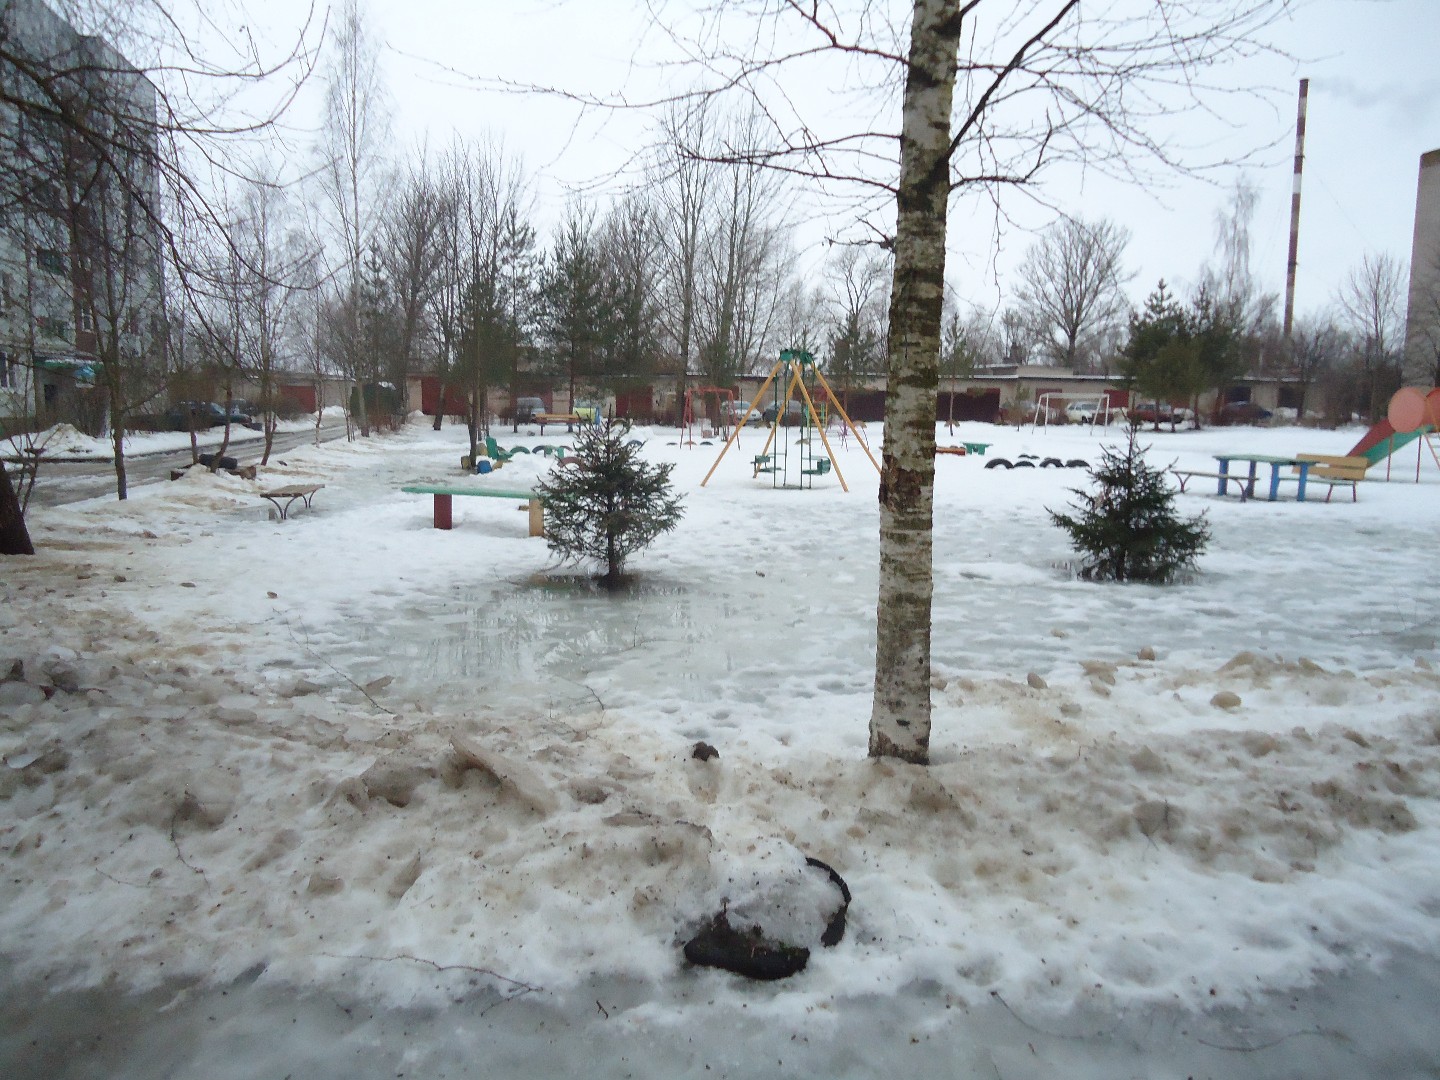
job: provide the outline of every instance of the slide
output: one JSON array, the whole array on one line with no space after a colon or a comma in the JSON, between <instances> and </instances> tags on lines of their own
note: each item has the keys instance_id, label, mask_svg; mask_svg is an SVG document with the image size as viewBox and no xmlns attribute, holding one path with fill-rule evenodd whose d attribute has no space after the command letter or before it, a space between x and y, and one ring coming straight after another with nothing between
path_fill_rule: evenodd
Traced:
<instances>
[{"instance_id":1,"label":"slide","mask_svg":"<svg viewBox=\"0 0 1440 1080\"><path fill-rule=\"evenodd\" d=\"M1427 425L1415 430L1406 432L1397 432L1389 420L1385 419L1374 425L1357 443L1349 452L1347 456L1365 456L1372 467L1403 447L1411 443L1422 435L1434 430L1431 426Z\"/></svg>"},{"instance_id":2,"label":"slide","mask_svg":"<svg viewBox=\"0 0 1440 1080\"><path fill-rule=\"evenodd\" d=\"M1440 421L1440 388L1422 389L1415 387L1403 387L1392 396L1387 412L1387 418L1374 425L1349 452L1349 456L1364 456L1372 466L1424 435L1435 432Z\"/></svg>"}]
</instances>

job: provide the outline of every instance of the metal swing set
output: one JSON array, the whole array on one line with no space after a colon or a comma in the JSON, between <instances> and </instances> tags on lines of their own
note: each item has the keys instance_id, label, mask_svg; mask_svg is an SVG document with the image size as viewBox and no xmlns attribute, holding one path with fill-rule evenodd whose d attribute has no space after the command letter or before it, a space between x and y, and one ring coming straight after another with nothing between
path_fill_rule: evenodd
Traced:
<instances>
[{"instance_id":1,"label":"metal swing set","mask_svg":"<svg viewBox=\"0 0 1440 1080\"><path fill-rule=\"evenodd\" d=\"M843 424L842 430L854 435L879 475L880 469L863 434L856 428L817 366L812 354L802 350L784 350L701 483L705 486L769 390L773 398L774 414L764 446L752 461L754 478L768 472L774 487L812 488L814 477L834 473L844 491L849 491L826 432L829 409L833 409ZM797 482L790 483L791 465L790 441L780 433L790 413L791 402L799 404L796 445ZM817 435L825 451L824 457L814 452L814 441Z\"/></svg>"}]
</instances>

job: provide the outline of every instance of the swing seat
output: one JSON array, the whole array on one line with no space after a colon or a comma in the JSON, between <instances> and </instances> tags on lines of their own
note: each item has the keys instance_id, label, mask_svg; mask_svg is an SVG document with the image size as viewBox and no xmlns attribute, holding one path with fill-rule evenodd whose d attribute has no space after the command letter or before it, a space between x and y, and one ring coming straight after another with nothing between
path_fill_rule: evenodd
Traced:
<instances>
[{"instance_id":1,"label":"swing seat","mask_svg":"<svg viewBox=\"0 0 1440 1080\"><path fill-rule=\"evenodd\" d=\"M815 476L828 474L831 470L832 465L831 460L827 457L821 457L816 459L813 468L805 469L801 470L802 474Z\"/></svg>"}]
</instances>

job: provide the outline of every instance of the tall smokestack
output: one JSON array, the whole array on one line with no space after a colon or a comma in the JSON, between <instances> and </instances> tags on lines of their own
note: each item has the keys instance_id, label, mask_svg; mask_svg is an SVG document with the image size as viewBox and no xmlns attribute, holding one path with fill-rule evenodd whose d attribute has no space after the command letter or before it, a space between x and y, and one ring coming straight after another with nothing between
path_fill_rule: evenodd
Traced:
<instances>
[{"instance_id":1,"label":"tall smokestack","mask_svg":"<svg viewBox=\"0 0 1440 1080\"><path fill-rule=\"evenodd\" d=\"M1301 79L1299 85L1293 179L1289 248L1288 254L1283 332L1287 353L1291 350L1294 312L1294 303L1298 246L1298 234L1308 93L1308 79Z\"/></svg>"}]
</instances>

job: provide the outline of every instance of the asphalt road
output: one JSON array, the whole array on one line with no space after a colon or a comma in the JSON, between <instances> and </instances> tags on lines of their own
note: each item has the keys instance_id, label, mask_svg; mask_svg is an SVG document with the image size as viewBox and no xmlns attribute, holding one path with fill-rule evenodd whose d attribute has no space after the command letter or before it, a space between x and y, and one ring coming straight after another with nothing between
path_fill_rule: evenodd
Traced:
<instances>
[{"instance_id":1,"label":"asphalt road","mask_svg":"<svg viewBox=\"0 0 1440 1080\"><path fill-rule=\"evenodd\" d=\"M98 497L114 497L116 481L113 462L106 461L68 463L54 462L43 464L30 501L30 506L56 506ZM126 457L127 481L130 491L147 484L168 481L170 470L190 464L192 459L190 449ZM262 433L245 430L232 434L227 455L235 457L243 464L257 460L263 448ZM315 430L308 427L302 431L276 432L271 456L315 442ZM344 421L326 423L320 430L321 442L345 436ZM217 440L211 446L202 445L202 452L219 446Z\"/></svg>"}]
</instances>

